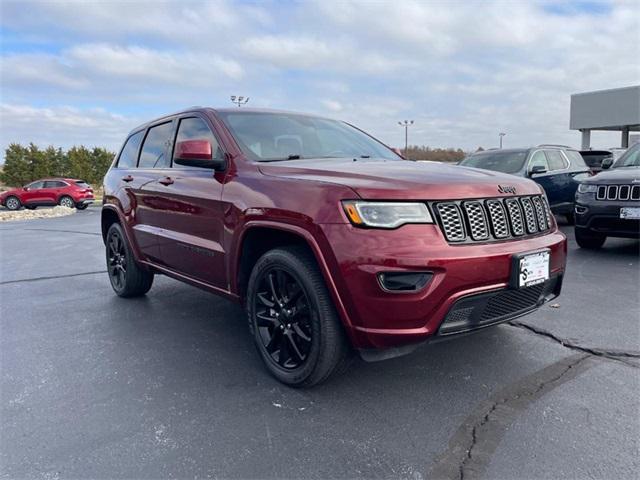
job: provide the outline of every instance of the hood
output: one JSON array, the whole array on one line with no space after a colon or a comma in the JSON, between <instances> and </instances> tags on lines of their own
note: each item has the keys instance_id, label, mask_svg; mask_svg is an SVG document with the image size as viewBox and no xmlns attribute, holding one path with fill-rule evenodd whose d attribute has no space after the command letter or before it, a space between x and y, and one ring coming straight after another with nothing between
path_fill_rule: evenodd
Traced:
<instances>
[{"instance_id":1,"label":"hood","mask_svg":"<svg viewBox=\"0 0 640 480\"><path fill-rule=\"evenodd\" d=\"M540 194L541 188L534 182L527 179L497 172L434 162L424 162L365 159L332 159L320 158L267 163L259 164L260 171L266 175L302 180L334 183L352 188L361 198L394 200L409 199L434 200L510 196L511 193L503 194L498 189L498 185L515 187L517 195L532 194Z\"/></svg>"},{"instance_id":2,"label":"hood","mask_svg":"<svg viewBox=\"0 0 640 480\"><path fill-rule=\"evenodd\" d=\"M584 183L596 183L619 184L640 184L640 167L618 167L607 170L603 170L596 175L585 180Z\"/></svg>"}]
</instances>

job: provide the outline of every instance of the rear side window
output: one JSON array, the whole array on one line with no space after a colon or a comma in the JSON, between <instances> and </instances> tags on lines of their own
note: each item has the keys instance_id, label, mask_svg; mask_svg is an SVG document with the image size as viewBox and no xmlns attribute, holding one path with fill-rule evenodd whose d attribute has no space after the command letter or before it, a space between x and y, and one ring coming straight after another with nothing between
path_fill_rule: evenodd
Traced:
<instances>
[{"instance_id":1,"label":"rear side window","mask_svg":"<svg viewBox=\"0 0 640 480\"><path fill-rule=\"evenodd\" d=\"M545 152L548 160L549 167L549 171L559 170L566 169L568 166L567 160L564 157L560 151L554 150L549 150Z\"/></svg>"},{"instance_id":2,"label":"rear side window","mask_svg":"<svg viewBox=\"0 0 640 480\"><path fill-rule=\"evenodd\" d=\"M586 168L586 164L585 160L581 154L577 151L573 150L565 150L565 155L569 158L570 162L574 168ZM598 165L601 164L604 157L600 157Z\"/></svg>"},{"instance_id":3,"label":"rear side window","mask_svg":"<svg viewBox=\"0 0 640 480\"><path fill-rule=\"evenodd\" d=\"M137 161L138 150L143 136L143 130L129 137L129 138L125 144L118 160L117 164L118 168L135 168Z\"/></svg>"},{"instance_id":4,"label":"rear side window","mask_svg":"<svg viewBox=\"0 0 640 480\"><path fill-rule=\"evenodd\" d=\"M214 135L204 120L197 117L190 118L184 118L180 120L180 122L176 139L176 143L187 140L207 140L210 142L212 149L212 156L214 159L218 159L222 158L222 152ZM191 168L180 165L179 168Z\"/></svg>"},{"instance_id":5,"label":"rear side window","mask_svg":"<svg viewBox=\"0 0 640 480\"><path fill-rule=\"evenodd\" d=\"M167 149L172 129L172 121L150 128L143 144L140 156L139 168L164 168L169 167L170 162L167 156Z\"/></svg>"},{"instance_id":6,"label":"rear side window","mask_svg":"<svg viewBox=\"0 0 640 480\"><path fill-rule=\"evenodd\" d=\"M44 183L44 187L42 188L61 188L66 186L67 185L63 182L59 181L45 181Z\"/></svg>"}]
</instances>

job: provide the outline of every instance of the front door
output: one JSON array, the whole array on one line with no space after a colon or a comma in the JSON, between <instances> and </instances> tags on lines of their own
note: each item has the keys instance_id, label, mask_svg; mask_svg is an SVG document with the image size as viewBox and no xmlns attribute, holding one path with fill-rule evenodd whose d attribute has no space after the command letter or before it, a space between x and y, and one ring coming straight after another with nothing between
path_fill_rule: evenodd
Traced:
<instances>
[{"instance_id":1,"label":"front door","mask_svg":"<svg viewBox=\"0 0 640 480\"><path fill-rule=\"evenodd\" d=\"M36 181L24 187L24 192L21 196L22 202L23 204L32 205L40 205L46 203L43 190L44 182L42 181Z\"/></svg>"}]
</instances>

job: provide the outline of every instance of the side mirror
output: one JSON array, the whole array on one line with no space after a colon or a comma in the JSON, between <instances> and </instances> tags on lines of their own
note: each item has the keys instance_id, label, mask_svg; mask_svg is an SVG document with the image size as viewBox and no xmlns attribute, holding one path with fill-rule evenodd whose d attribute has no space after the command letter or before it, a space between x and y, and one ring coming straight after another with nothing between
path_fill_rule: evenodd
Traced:
<instances>
[{"instance_id":1,"label":"side mirror","mask_svg":"<svg viewBox=\"0 0 640 480\"><path fill-rule=\"evenodd\" d=\"M28 191L30 189L26 186L24 186L23 189L24 191Z\"/></svg>"},{"instance_id":2,"label":"side mirror","mask_svg":"<svg viewBox=\"0 0 640 480\"><path fill-rule=\"evenodd\" d=\"M602 160L601 167L604 170L611 168L614 162L614 160L612 156L608 157L606 157Z\"/></svg>"},{"instance_id":3,"label":"side mirror","mask_svg":"<svg viewBox=\"0 0 640 480\"><path fill-rule=\"evenodd\" d=\"M174 163L180 165L214 169L218 170L224 168L225 162L221 159L214 159L212 156L212 148L211 143L207 140L186 140L175 144Z\"/></svg>"},{"instance_id":4,"label":"side mirror","mask_svg":"<svg viewBox=\"0 0 640 480\"><path fill-rule=\"evenodd\" d=\"M391 150L403 159L406 159L404 155L400 149L396 147L392 147Z\"/></svg>"},{"instance_id":5,"label":"side mirror","mask_svg":"<svg viewBox=\"0 0 640 480\"><path fill-rule=\"evenodd\" d=\"M544 166L540 165L535 165L529 170L529 174L532 178L535 175L543 174L547 172L547 170Z\"/></svg>"}]
</instances>

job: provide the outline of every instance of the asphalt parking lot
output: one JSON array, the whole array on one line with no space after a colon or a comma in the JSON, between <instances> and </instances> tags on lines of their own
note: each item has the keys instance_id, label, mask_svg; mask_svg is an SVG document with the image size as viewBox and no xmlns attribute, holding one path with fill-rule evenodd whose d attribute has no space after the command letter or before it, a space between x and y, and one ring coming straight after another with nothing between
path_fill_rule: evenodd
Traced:
<instances>
[{"instance_id":1,"label":"asphalt parking lot","mask_svg":"<svg viewBox=\"0 0 640 480\"><path fill-rule=\"evenodd\" d=\"M252 345L240 307L161 276L145 299L125 300L113 295L105 272L98 207L66 217L0 224L0 477L5 478L411 478L636 478L640 469L640 258L638 241L609 239L601 251L591 252L577 249L571 228L563 227L570 240L568 270L562 297L535 314L455 341L427 346L408 356L370 365L358 360L345 375L308 391L285 388L265 372Z\"/></svg>"}]
</instances>

